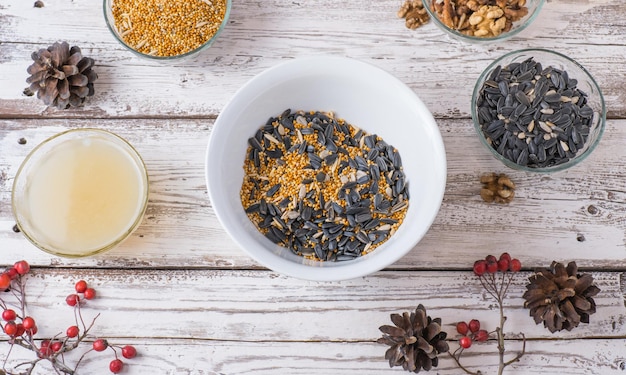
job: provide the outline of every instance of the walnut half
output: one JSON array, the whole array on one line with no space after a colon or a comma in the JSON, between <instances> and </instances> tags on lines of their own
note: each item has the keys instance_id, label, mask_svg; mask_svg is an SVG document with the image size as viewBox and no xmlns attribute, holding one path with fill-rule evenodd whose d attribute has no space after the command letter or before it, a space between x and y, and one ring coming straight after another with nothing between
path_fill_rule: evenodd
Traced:
<instances>
[{"instance_id":1,"label":"walnut half","mask_svg":"<svg viewBox=\"0 0 626 375\"><path fill-rule=\"evenodd\" d=\"M502 174L491 173L481 176L480 180L483 185L480 192L481 198L486 202L490 203L494 202L499 203L507 203L511 202L514 196L515 185L507 175L502 173Z\"/></svg>"}]
</instances>

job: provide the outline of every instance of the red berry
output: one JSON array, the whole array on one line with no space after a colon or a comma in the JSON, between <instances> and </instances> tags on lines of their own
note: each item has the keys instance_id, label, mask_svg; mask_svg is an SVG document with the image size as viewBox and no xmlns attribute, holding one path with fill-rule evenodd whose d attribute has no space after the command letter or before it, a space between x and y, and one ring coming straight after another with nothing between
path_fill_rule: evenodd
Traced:
<instances>
[{"instance_id":1,"label":"red berry","mask_svg":"<svg viewBox=\"0 0 626 375\"><path fill-rule=\"evenodd\" d=\"M20 323L18 323L17 326L17 331L15 335L17 337L22 336L25 332L25 330L22 324Z\"/></svg>"},{"instance_id":2,"label":"red berry","mask_svg":"<svg viewBox=\"0 0 626 375\"><path fill-rule=\"evenodd\" d=\"M493 255L489 255L485 257L485 260L489 263L493 262L497 262L497 258Z\"/></svg>"},{"instance_id":3,"label":"red berry","mask_svg":"<svg viewBox=\"0 0 626 375\"><path fill-rule=\"evenodd\" d=\"M456 326L457 332L462 335L466 335L468 331L468 324L465 322L458 322Z\"/></svg>"},{"instance_id":4,"label":"red berry","mask_svg":"<svg viewBox=\"0 0 626 375\"><path fill-rule=\"evenodd\" d=\"M469 323L469 328L472 333L474 333L480 330L480 322L476 319L472 319Z\"/></svg>"},{"instance_id":5,"label":"red berry","mask_svg":"<svg viewBox=\"0 0 626 375\"><path fill-rule=\"evenodd\" d=\"M474 338L475 341L482 342L487 341L489 337L489 333L485 330L480 330L475 333Z\"/></svg>"},{"instance_id":6,"label":"red berry","mask_svg":"<svg viewBox=\"0 0 626 375\"><path fill-rule=\"evenodd\" d=\"M60 351L63 347L63 346L62 342L58 341L56 341L50 344L50 348L52 352L56 352Z\"/></svg>"},{"instance_id":7,"label":"red berry","mask_svg":"<svg viewBox=\"0 0 626 375\"><path fill-rule=\"evenodd\" d=\"M50 356L53 353L51 348L49 345L45 346L44 346L42 342L42 345L40 349L39 350L39 357L41 358Z\"/></svg>"},{"instance_id":8,"label":"red berry","mask_svg":"<svg viewBox=\"0 0 626 375\"><path fill-rule=\"evenodd\" d=\"M510 262L510 270L514 272L519 272L521 269L521 262L517 259L512 259Z\"/></svg>"},{"instance_id":9,"label":"red berry","mask_svg":"<svg viewBox=\"0 0 626 375\"><path fill-rule=\"evenodd\" d=\"M34 326L33 328L25 330L27 332L31 335L35 335L38 331L38 330L37 326Z\"/></svg>"},{"instance_id":10,"label":"red berry","mask_svg":"<svg viewBox=\"0 0 626 375\"><path fill-rule=\"evenodd\" d=\"M493 273L497 272L498 268L498 263L496 262L488 262L487 265L487 272L489 273Z\"/></svg>"},{"instance_id":11,"label":"red berry","mask_svg":"<svg viewBox=\"0 0 626 375\"><path fill-rule=\"evenodd\" d=\"M18 273L18 274L23 275L29 272L30 268L30 266L27 261L23 260L16 262L13 267L15 268Z\"/></svg>"},{"instance_id":12,"label":"red berry","mask_svg":"<svg viewBox=\"0 0 626 375\"><path fill-rule=\"evenodd\" d=\"M71 326L67 329L66 333L69 338L73 338L79 335L79 328L76 326Z\"/></svg>"},{"instance_id":13,"label":"red berry","mask_svg":"<svg viewBox=\"0 0 626 375\"><path fill-rule=\"evenodd\" d=\"M9 288L10 287L11 279L10 275L8 273L4 273L0 275L0 290L5 290Z\"/></svg>"},{"instance_id":14,"label":"red berry","mask_svg":"<svg viewBox=\"0 0 626 375\"><path fill-rule=\"evenodd\" d=\"M500 255L500 260L506 259L506 260L510 262L511 260L511 256L506 252L505 252Z\"/></svg>"},{"instance_id":15,"label":"red berry","mask_svg":"<svg viewBox=\"0 0 626 375\"><path fill-rule=\"evenodd\" d=\"M86 281L82 280L79 280L75 285L75 289L77 293L84 293L88 286L87 285Z\"/></svg>"},{"instance_id":16,"label":"red berry","mask_svg":"<svg viewBox=\"0 0 626 375\"><path fill-rule=\"evenodd\" d=\"M498 270L502 272L504 272L508 271L509 267L509 261L506 259L500 259L497 264L498 264Z\"/></svg>"},{"instance_id":17,"label":"red berry","mask_svg":"<svg viewBox=\"0 0 626 375\"><path fill-rule=\"evenodd\" d=\"M123 347L121 351L124 358L130 359L135 357L137 353L135 348L134 347L130 345L127 345Z\"/></svg>"},{"instance_id":18,"label":"red berry","mask_svg":"<svg viewBox=\"0 0 626 375\"><path fill-rule=\"evenodd\" d=\"M50 340L43 340L41 343L41 348L46 348L50 346Z\"/></svg>"},{"instance_id":19,"label":"red berry","mask_svg":"<svg viewBox=\"0 0 626 375\"><path fill-rule=\"evenodd\" d=\"M18 274L19 275L17 271L14 267L12 267L7 270L6 271L6 272L12 280L16 278L17 278Z\"/></svg>"},{"instance_id":20,"label":"red berry","mask_svg":"<svg viewBox=\"0 0 626 375\"><path fill-rule=\"evenodd\" d=\"M2 312L2 319L4 319L6 321L10 321L15 320L17 316L14 310L10 309L7 309Z\"/></svg>"},{"instance_id":21,"label":"red berry","mask_svg":"<svg viewBox=\"0 0 626 375\"><path fill-rule=\"evenodd\" d=\"M474 273L478 276L482 276L486 271L487 267L487 262L483 260L479 260L475 262L473 268Z\"/></svg>"},{"instance_id":22,"label":"red berry","mask_svg":"<svg viewBox=\"0 0 626 375\"><path fill-rule=\"evenodd\" d=\"M96 297L96 293L95 289L91 288L87 288L84 292L84 298L88 299L86 300L90 300Z\"/></svg>"},{"instance_id":23,"label":"red berry","mask_svg":"<svg viewBox=\"0 0 626 375\"><path fill-rule=\"evenodd\" d=\"M115 359L110 362L109 368L112 373L116 374L122 371L124 363L119 359Z\"/></svg>"},{"instance_id":24,"label":"red berry","mask_svg":"<svg viewBox=\"0 0 626 375\"><path fill-rule=\"evenodd\" d=\"M80 301L80 297L78 295L74 294L71 294L66 297L66 303L70 306L75 306Z\"/></svg>"},{"instance_id":25,"label":"red berry","mask_svg":"<svg viewBox=\"0 0 626 375\"><path fill-rule=\"evenodd\" d=\"M22 321L23 327L27 330L29 330L36 326L35 321L32 317L25 317Z\"/></svg>"},{"instance_id":26,"label":"red berry","mask_svg":"<svg viewBox=\"0 0 626 375\"><path fill-rule=\"evenodd\" d=\"M7 322L4 327L4 331L6 335L11 336L15 336L17 332L17 326L15 322Z\"/></svg>"},{"instance_id":27,"label":"red berry","mask_svg":"<svg viewBox=\"0 0 626 375\"><path fill-rule=\"evenodd\" d=\"M467 336L464 336L460 338L459 341L460 346L466 349L470 347L471 347L472 342L471 338Z\"/></svg>"},{"instance_id":28,"label":"red berry","mask_svg":"<svg viewBox=\"0 0 626 375\"><path fill-rule=\"evenodd\" d=\"M93 349L96 351L100 352L105 350L108 346L108 342L104 339L97 339L97 340L93 342Z\"/></svg>"}]
</instances>

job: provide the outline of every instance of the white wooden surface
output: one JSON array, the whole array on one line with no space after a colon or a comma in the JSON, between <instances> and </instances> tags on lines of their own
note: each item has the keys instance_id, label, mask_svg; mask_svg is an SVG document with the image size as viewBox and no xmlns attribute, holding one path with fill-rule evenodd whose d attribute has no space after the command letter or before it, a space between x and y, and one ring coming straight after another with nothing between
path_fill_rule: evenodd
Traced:
<instances>
[{"instance_id":1,"label":"white wooden surface","mask_svg":"<svg viewBox=\"0 0 626 375\"><path fill-rule=\"evenodd\" d=\"M619 374L626 370L626 178L623 172L626 136L626 5L612 0L548 0L534 25L509 41L490 45L469 45L446 37L432 24L411 32L395 15L401 0L354 1L314 0L234 1L229 24L213 47L189 62L166 66L138 59L118 45L105 26L100 2L93 0L45 0L45 8L35 8L30 0L0 0L0 265L26 258L35 268L29 282L31 315L46 317L39 330L52 336L68 324L69 314L63 301L77 279L84 278L97 287L100 296L84 313L102 313L93 332L118 343L134 343L141 354L123 373L133 374L393 374L384 358L385 347L375 343L380 325L390 323L388 314L410 310L422 302L432 316L441 316L453 340L453 322L475 318L494 329L497 311L470 271L473 260L506 251L521 259L526 269L574 259L585 270L593 272L601 291L591 323L569 332L553 334L536 325L521 306L526 272L517 279L507 300L509 349L520 350L519 331L528 336L527 355L506 373ZM389 71L411 87L434 113L445 141L448 163L448 180L443 205L429 233L410 253L391 267L368 277L339 283L317 283L291 279L264 269L245 255L226 235L216 218L207 197L203 173L204 153L214 120L235 91L254 75L282 61L313 54L332 54L361 59ZM151 177L151 200L143 223L131 238L117 249L96 257L76 260L53 257L36 250L21 234L14 233L10 202L11 184L17 168L30 149L49 136L65 129L90 126L111 130L128 139L145 158ZM474 133L469 114L471 90L480 72L495 58L511 50L530 47L551 48L575 58L595 76L605 95L608 111L607 131L596 152L581 164L565 172L546 176L509 171L483 149ZM31 52L64 39L96 59L96 94L81 109L62 111L46 108L35 98L22 96ZM505 206L486 205L478 196L480 174L505 171L518 185L514 202ZM496 344L474 346L467 357L468 365L487 374L496 373ZM108 357L93 356L85 365L83 374L107 373ZM444 356L434 374L459 374L452 361ZM29 353L15 352L12 360L27 358ZM0 360L9 346L0 341Z\"/></svg>"}]
</instances>

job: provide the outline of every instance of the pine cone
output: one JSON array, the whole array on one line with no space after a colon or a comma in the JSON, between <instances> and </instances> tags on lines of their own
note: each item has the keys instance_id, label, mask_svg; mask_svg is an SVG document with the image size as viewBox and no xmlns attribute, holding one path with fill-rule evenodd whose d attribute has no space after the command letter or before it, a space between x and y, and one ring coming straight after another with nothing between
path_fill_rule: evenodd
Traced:
<instances>
[{"instance_id":1,"label":"pine cone","mask_svg":"<svg viewBox=\"0 0 626 375\"><path fill-rule=\"evenodd\" d=\"M83 56L79 47L74 46L70 48L68 42L57 42L47 48L32 53L31 57L34 63L28 67L27 71L30 75L26 82L30 84L29 89L33 92L37 92L37 96L48 106L54 106L60 109L65 109L71 106L76 107L83 103L87 96L94 95L94 82L97 78L97 74L92 69L95 60Z\"/></svg>"},{"instance_id":2,"label":"pine cone","mask_svg":"<svg viewBox=\"0 0 626 375\"><path fill-rule=\"evenodd\" d=\"M385 325L379 328L384 335L376 342L392 346L385 352L385 358L389 360L390 367L401 366L407 371L419 373L421 369L428 371L438 365L438 354L450 350L446 339L446 333L441 331L441 318L432 319L427 315L425 307L420 304L413 313L404 312L403 315L391 314L391 319L395 326Z\"/></svg>"},{"instance_id":3,"label":"pine cone","mask_svg":"<svg viewBox=\"0 0 626 375\"><path fill-rule=\"evenodd\" d=\"M596 312L596 304L592 297L598 294L601 290L593 284L593 278L591 274L578 274L576 262L570 262L566 268L562 263L553 262L549 270L544 268L537 270L535 274L529 277L530 283L526 286L527 290L522 297L526 300L524 306L530 309L530 314L538 325L541 321L553 333L564 329L569 331L578 326L580 322L589 323L589 316Z\"/></svg>"}]
</instances>

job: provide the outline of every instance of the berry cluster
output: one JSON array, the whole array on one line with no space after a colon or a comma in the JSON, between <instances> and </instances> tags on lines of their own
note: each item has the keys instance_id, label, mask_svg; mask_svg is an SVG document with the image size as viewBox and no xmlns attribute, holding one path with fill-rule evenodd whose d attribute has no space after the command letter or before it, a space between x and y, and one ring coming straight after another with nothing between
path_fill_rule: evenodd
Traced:
<instances>
[{"instance_id":1,"label":"berry cluster","mask_svg":"<svg viewBox=\"0 0 626 375\"><path fill-rule=\"evenodd\" d=\"M486 342L489 338L489 332L481 328L480 321L476 319L472 319L469 323L463 322L458 322L456 326L457 332L463 336L459 340L459 344L462 348L467 349L471 346L473 341L480 342Z\"/></svg>"},{"instance_id":2,"label":"berry cluster","mask_svg":"<svg viewBox=\"0 0 626 375\"><path fill-rule=\"evenodd\" d=\"M66 297L66 302L68 305L73 307L80 303L81 300L90 300L95 298L96 294L95 289L89 288L85 280L79 280L75 285L75 289L78 294L71 294ZM79 297L82 293L83 298Z\"/></svg>"},{"instance_id":3,"label":"berry cluster","mask_svg":"<svg viewBox=\"0 0 626 375\"><path fill-rule=\"evenodd\" d=\"M74 374L80 363L87 353L93 351L100 352L110 348L114 353L114 359L109 363L109 368L112 373L116 374L122 371L124 364L118 356L118 348L125 359L134 358L137 353L136 349L129 345L122 347L109 344L107 340L99 338L93 341L92 347L83 354L72 369L65 364L63 354L78 348L81 343L87 339L91 339L89 332L98 316L94 318L90 325L85 324L81 312L81 307L86 301L96 298L96 291L88 286L86 281L80 280L75 285L75 292L66 297L66 303L74 308L75 324L67 328L64 335L60 333L49 339L36 339L37 324L34 318L26 314L25 287L23 276L29 272L30 268L29 263L23 260L18 262L0 274L0 290L10 291L17 301L12 301L17 308L18 312L0 296L0 305L2 321L0 325L3 332L9 337L8 344L13 345L19 345L36 353L37 359L17 366L31 366L24 373L30 374L38 363L42 360L47 360L54 368L57 373ZM13 373L5 370L4 365L0 373Z\"/></svg>"},{"instance_id":4,"label":"berry cluster","mask_svg":"<svg viewBox=\"0 0 626 375\"><path fill-rule=\"evenodd\" d=\"M458 366L467 374L480 374L480 371L473 372L462 365L461 360L464 349L470 348L473 342L487 342L491 335L498 345L499 362L498 369L498 374L502 374L504 368L518 361L525 353L525 338L522 332L522 350L511 359L505 361L505 339L504 326L506 319L504 312L504 300L513 279L521 269L521 262L505 252L498 259L493 255L489 255L484 258L474 262L473 271L478 278L485 291L496 300L499 309L500 317L499 323L493 332L489 332L480 328L480 322L474 318L469 323L461 322L456 324L457 332L463 336L459 340L459 348L450 354Z\"/></svg>"},{"instance_id":5,"label":"berry cluster","mask_svg":"<svg viewBox=\"0 0 626 375\"><path fill-rule=\"evenodd\" d=\"M517 259L512 259L510 255L506 252L501 254L499 258L494 257L496 256L490 255L486 256L484 260L477 260L474 264L473 269L475 274L480 277L487 273L493 274L499 271L502 272L512 271L513 272L519 272L521 269L521 262Z\"/></svg>"}]
</instances>

